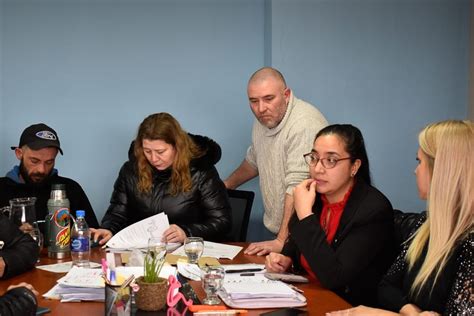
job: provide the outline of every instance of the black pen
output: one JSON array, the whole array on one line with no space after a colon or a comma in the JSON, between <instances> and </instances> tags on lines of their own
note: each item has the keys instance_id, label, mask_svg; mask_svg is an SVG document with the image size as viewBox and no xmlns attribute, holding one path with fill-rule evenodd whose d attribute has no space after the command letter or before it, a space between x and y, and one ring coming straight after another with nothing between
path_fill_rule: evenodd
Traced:
<instances>
[{"instance_id":1,"label":"black pen","mask_svg":"<svg viewBox=\"0 0 474 316\"><path fill-rule=\"evenodd\" d=\"M263 268L251 268L249 269L230 269L225 271L225 273L241 273L254 272L258 272L264 270Z\"/></svg>"}]
</instances>

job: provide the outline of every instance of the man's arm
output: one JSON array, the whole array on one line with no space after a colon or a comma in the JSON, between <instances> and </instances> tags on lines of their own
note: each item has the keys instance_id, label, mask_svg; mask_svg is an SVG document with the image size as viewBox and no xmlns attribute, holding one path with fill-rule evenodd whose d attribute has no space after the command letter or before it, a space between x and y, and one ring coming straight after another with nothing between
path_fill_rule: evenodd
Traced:
<instances>
[{"instance_id":1,"label":"man's arm","mask_svg":"<svg viewBox=\"0 0 474 316\"><path fill-rule=\"evenodd\" d=\"M266 255L272 252L280 253L283 247L288 236L288 224L290 219L294 212L293 201L293 196L289 194L285 194L284 205L284 212L282 220L278 234L276 239L268 241L257 242L255 243L251 243L247 249L245 249L244 253L250 255L256 255L261 256Z\"/></svg>"},{"instance_id":2,"label":"man's arm","mask_svg":"<svg viewBox=\"0 0 474 316\"><path fill-rule=\"evenodd\" d=\"M242 184L258 176L258 170L253 167L250 163L248 163L246 159L244 159L238 168L225 180L224 179L224 183L227 189L234 189L241 185Z\"/></svg>"}]
</instances>

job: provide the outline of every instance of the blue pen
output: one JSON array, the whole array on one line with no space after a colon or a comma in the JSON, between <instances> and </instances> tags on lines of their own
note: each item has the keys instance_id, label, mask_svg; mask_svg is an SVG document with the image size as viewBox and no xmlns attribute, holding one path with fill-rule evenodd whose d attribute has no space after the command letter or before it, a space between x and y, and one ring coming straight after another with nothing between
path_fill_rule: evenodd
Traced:
<instances>
[{"instance_id":1,"label":"blue pen","mask_svg":"<svg viewBox=\"0 0 474 316\"><path fill-rule=\"evenodd\" d=\"M115 270L110 270L110 284L115 285L116 279L116 275Z\"/></svg>"}]
</instances>

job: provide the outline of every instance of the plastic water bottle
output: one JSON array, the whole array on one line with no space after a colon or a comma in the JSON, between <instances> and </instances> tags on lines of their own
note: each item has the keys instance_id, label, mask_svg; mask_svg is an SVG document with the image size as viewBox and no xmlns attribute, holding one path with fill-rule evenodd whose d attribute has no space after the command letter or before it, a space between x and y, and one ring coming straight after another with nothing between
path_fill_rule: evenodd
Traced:
<instances>
[{"instance_id":1,"label":"plastic water bottle","mask_svg":"<svg viewBox=\"0 0 474 316\"><path fill-rule=\"evenodd\" d=\"M87 224L85 220L85 210L76 210L76 220L73 227L71 235L72 235L71 246L71 254L73 265L81 267L90 267L90 232Z\"/></svg>"}]
</instances>

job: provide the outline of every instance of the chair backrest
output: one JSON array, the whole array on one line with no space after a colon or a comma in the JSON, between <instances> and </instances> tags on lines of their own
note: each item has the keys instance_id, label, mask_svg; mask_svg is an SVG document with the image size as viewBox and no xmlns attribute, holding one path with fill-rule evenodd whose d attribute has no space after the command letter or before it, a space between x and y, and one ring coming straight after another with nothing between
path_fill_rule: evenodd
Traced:
<instances>
[{"instance_id":1,"label":"chair backrest","mask_svg":"<svg viewBox=\"0 0 474 316\"><path fill-rule=\"evenodd\" d=\"M247 233L250 216L251 211L255 193L251 191L236 190L228 189L227 191L230 201L232 212L232 228L231 232L227 236L226 241L246 242Z\"/></svg>"}]
</instances>

